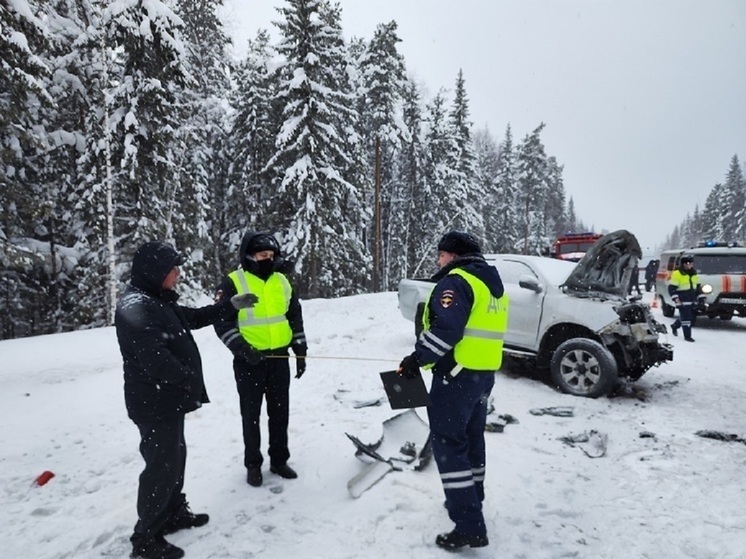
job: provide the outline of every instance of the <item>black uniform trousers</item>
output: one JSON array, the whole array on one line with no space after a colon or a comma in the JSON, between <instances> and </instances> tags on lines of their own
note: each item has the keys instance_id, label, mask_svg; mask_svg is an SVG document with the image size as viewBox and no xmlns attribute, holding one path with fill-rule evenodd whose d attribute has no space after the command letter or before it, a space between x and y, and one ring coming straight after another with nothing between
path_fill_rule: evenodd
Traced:
<instances>
[{"instance_id":1,"label":"black uniform trousers","mask_svg":"<svg viewBox=\"0 0 746 559\"><path fill-rule=\"evenodd\" d=\"M271 465L282 466L289 460L288 438L290 373L287 349L272 352L268 351L261 352L267 357L255 366L240 358L234 358L234 371L240 403L244 444L244 463L246 467L259 466L263 463L261 448L260 418L263 401L266 397L267 407L269 442L268 453Z\"/></svg>"},{"instance_id":2,"label":"black uniform trousers","mask_svg":"<svg viewBox=\"0 0 746 559\"><path fill-rule=\"evenodd\" d=\"M482 511L482 502L484 498L484 485L486 470L486 447L484 438L488 399L495 381L495 374L491 372L478 372L463 370L455 377L434 373L430 393L432 404L427 409L430 424L433 455L437 464L445 494L448 513L458 532L471 536L486 536L486 527Z\"/></svg>"},{"instance_id":3,"label":"black uniform trousers","mask_svg":"<svg viewBox=\"0 0 746 559\"><path fill-rule=\"evenodd\" d=\"M135 528L133 538L152 537L159 533L174 511L178 509L186 498L182 492L187 452L184 434L184 413L168 418L136 423L141 435L140 452L145 462L145 469L140 473L137 505L138 519Z\"/></svg>"}]
</instances>

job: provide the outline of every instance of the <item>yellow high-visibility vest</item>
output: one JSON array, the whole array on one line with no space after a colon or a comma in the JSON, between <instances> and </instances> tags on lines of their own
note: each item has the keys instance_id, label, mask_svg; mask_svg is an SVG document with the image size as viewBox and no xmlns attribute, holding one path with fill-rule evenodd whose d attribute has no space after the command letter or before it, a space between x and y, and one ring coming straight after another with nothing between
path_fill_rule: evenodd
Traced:
<instances>
[{"instance_id":1,"label":"yellow high-visibility vest","mask_svg":"<svg viewBox=\"0 0 746 559\"><path fill-rule=\"evenodd\" d=\"M238 314L238 325L241 335L250 345L259 350L268 350L282 348L290 345L292 338L292 331L286 316L292 294L292 287L284 274L276 272L271 275L266 282L253 274L240 269L228 274L236 290L237 294L252 293L258 297L258 303L249 308L241 309Z\"/></svg>"},{"instance_id":2,"label":"yellow high-visibility vest","mask_svg":"<svg viewBox=\"0 0 746 559\"><path fill-rule=\"evenodd\" d=\"M460 268L455 268L448 273L461 276L471 286L474 296L474 301L465 328L463 338L454 346L454 357L457 364L464 368L482 371L495 371L499 369L502 362L504 335L507 329L509 300L506 292L499 298L494 297L486 284L476 277ZM430 299L423 314L423 326L429 330L430 324L429 317ZM424 366L431 369L433 364Z\"/></svg>"}]
</instances>

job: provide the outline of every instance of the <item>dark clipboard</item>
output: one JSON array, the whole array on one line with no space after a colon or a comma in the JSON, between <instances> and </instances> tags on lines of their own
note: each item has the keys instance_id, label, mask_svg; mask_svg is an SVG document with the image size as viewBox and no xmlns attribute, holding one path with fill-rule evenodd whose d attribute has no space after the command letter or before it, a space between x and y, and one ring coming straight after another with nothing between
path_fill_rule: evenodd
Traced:
<instances>
[{"instance_id":1,"label":"dark clipboard","mask_svg":"<svg viewBox=\"0 0 746 559\"><path fill-rule=\"evenodd\" d=\"M431 403L422 375L418 375L414 378L408 378L399 374L395 371L385 371L380 374L391 408L395 410L400 409L423 407L428 407Z\"/></svg>"}]
</instances>

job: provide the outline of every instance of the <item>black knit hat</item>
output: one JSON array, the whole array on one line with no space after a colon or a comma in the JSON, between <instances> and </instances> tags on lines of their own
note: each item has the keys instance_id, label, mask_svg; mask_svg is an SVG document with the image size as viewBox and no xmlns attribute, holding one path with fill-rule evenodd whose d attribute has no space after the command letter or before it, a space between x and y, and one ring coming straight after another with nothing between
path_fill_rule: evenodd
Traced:
<instances>
[{"instance_id":1,"label":"black knit hat","mask_svg":"<svg viewBox=\"0 0 746 559\"><path fill-rule=\"evenodd\" d=\"M438 251L450 252L460 256L473 253L480 253L481 249L478 242L474 236L467 232L454 230L445 234L440 240L437 247Z\"/></svg>"}]
</instances>

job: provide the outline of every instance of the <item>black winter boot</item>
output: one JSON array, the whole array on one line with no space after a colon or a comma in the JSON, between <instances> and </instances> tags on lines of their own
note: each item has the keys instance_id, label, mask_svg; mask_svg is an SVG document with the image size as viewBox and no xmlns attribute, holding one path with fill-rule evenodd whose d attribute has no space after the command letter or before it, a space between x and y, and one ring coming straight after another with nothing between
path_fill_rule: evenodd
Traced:
<instances>
[{"instance_id":1,"label":"black winter boot","mask_svg":"<svg viewBox=\"0 0 746 559\"><path fill-rule=\"evenodd\" d=\"M201 513L197 514L192 513L187 502L185 501L173 514L162 530L162 534L170 534L179 530L203 526L209 522L209 515Z\"/></svg>"},{"instance_id":2,"label":"black winter boot","mask_svg":"<svg viewBox=\"0 0 746 559\"><path fill-rule=\"evenodd\" d=\"M270 471L275 474L283 478L288 479L294 479L298 477L297 473L290 467L286 464L280 465L270 465Z\"/></svg>"},{"instance_id":3,"label":"black winter boot","mask_svg":"<svg viewBox=\"0 0 746 559\"><path fill-rule=\"evenodd\" d=\"M247 468L247 483L254 487L258 487L262 485L263 481L262 471L260 466L251 466Z\"/></svg>"},{"instance_id":4,"label":"black winter boot","mask_svg":"<svg viewBox=\"0 0 746 559\"><path fill-rule=\"evenodd\" d=\"M166 541L161 534L153 537L146 537L140 534L134 534L130 539L133 545L133 549L130 555L131 559L181 559L184 555L184 551L180 548Z\"/></svg>"},{"instance_id":5,"label":"black winter boot","mask_svg":"<svg viewBox=\"0 0 746 559\"><path fill-rule=\"evenodd\" d=\"M451 532L438 535L435 542L437 546L447 550L455 550L467 546L474 548L487 546L489 542L487 535L482 536L466 535L453 530Z\"/></svg>"}]
</instances>

